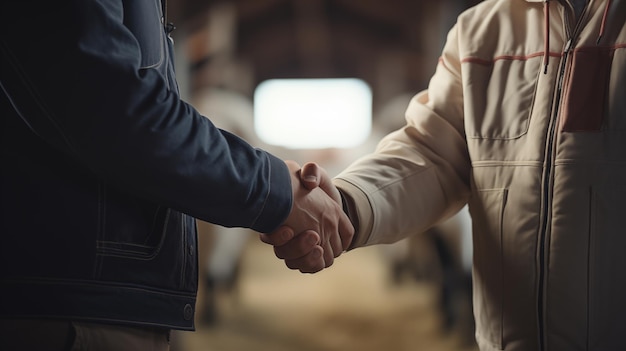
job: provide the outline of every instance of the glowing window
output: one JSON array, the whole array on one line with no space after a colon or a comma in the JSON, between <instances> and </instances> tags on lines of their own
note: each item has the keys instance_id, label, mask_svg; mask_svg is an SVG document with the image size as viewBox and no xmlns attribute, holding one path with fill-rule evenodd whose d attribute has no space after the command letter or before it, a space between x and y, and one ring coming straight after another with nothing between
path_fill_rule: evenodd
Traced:
<instances>
[{"instance_id":1,"label":"glowing window","mask_svg":"<svg viewBox=\"0 0 626 351\"><path fill-rule=\"evenodd\" d=\"M255 130L261 139L266 143L294 149L342 148L354 147L365 141L371 130L372 108L372 93L368 85L362 80L349 78L339 79L273 79L262 82L257 88L254 95L254 122Z\"/></svg>"}]
</instances>

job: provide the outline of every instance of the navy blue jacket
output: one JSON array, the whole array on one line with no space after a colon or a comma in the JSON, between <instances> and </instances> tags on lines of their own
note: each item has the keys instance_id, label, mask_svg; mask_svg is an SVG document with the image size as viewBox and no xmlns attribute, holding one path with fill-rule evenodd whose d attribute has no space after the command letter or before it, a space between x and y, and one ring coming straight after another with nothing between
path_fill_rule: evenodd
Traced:
<instances>
[{"instance_id":1,"label":"navy blue jacket","mask_svg":"<svg viewBox=\"0 0 626 351\"><path fill-rule=\"evenodd\" d=\"M174 76L171 43L164 32L160 0L4 0L0 14L0 126L0 204L0 317L63 318L192 330L197 282L196 235L194 217L220 225L248 227L261 232L270 232L283 222L291 210L291 187L287 168L281 160L219 129L179 97Z\"/></svg>"}]
</instances>

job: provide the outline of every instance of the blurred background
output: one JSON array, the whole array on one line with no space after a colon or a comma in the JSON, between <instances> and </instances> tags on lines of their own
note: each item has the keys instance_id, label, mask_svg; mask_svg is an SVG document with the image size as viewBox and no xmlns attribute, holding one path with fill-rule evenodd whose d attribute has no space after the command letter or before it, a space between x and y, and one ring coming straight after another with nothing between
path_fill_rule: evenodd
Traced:
<instances>
[{"instance_id":1,"label":"blurred background","mask_svg":"<svg viewBox=\"0 0 626 351\"><path fill-rule=\"evenodd\" d=\"M435 67L446 36L459 13L480 1L446 0L430 1L408 0L169 0L167 17L177 28L172 34L175 43L177 74L182 96L217 125L280 157L300 162L317 161L333 176L358 157L372 151L381 136L403 125L405 108L413 95L426 87ZM356 249L339 257L333 266L315 275L306 275L289 269L275 257L271 247L261 243L255 233L244 229L228 229L199 221L200 283L196 317L196 332L178 332L173 335L172 351L226 351L259 350L286 351L475 350L471 300L471 223L465 208L457 216L426 233L419 233L397 244ZM332 86L323 86L322 91L334 92L328 96L287 85L287 90L266 92L261 89L276 82L325 83L348 80L360 82L359 92L334 90ZM259 116L275 117L285 113L288 119L268 121ZM297 110L287 110L288 102L294 102ZM348 99L357 95L365 98L359 101Z\"/></svg>"}]
</instances>

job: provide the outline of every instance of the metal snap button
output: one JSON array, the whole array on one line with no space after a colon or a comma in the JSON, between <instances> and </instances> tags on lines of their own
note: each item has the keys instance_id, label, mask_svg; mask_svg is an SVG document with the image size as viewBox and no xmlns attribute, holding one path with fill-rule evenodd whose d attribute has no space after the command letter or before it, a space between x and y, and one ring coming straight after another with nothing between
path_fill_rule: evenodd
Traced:
<instances>
[{"instance_id":1,"label":"metal snap button","mask_svg":"<svg viewBox=\"0 0 626 351\"><path fill-rule=\"evenodd\" d=\"M185 320L191 320L193 317L193 308L190 304L186 304L184 307L183 316Z\"/></svg>"}]
</instances>

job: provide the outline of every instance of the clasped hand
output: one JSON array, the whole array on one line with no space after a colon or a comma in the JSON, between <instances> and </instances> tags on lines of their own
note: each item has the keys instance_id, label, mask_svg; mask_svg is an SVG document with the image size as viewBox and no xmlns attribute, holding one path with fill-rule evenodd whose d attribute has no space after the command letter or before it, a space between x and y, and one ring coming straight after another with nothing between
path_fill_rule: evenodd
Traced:
<instances>
[{"instance_id":1,"label":"clasped hand","mask_svg":"<svg viewBox=\"0 0 626 351\"><path fill-rule=\"evenodd\" d=\"M341 197L325 170L314 163L307 163L302 168L294 161L285 161L291 173L293 196L293 204L291 212L283 225L271 234L261 234L260 238L264 242L274 246L274 251L277 257L284 260L287 267L299 270L303 273L315 273L333 264L334 259L347 249L351 242L354 234L354 229L347 215L343 212Z\"/></svg>"}]
</instances>

